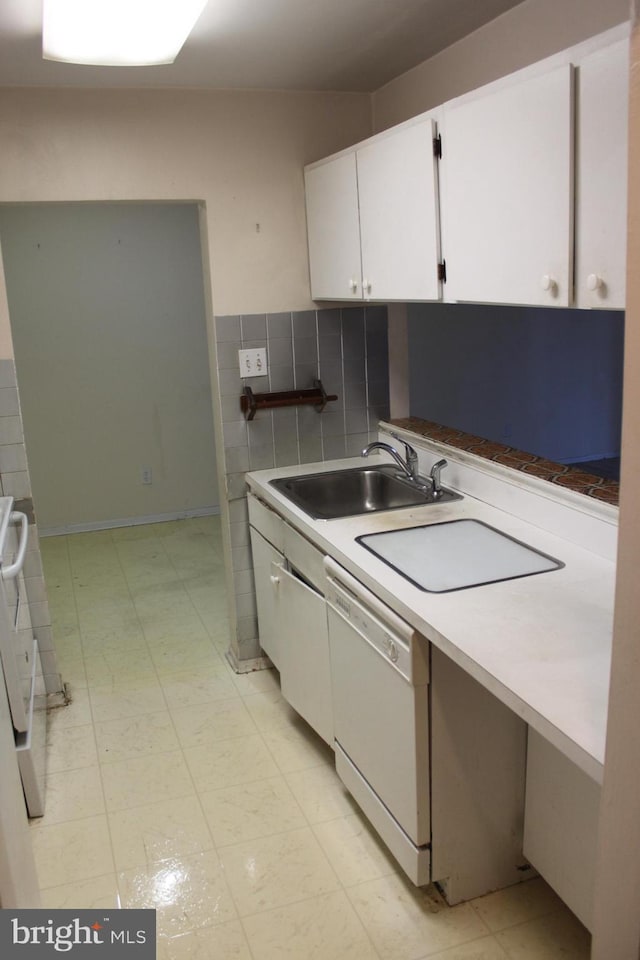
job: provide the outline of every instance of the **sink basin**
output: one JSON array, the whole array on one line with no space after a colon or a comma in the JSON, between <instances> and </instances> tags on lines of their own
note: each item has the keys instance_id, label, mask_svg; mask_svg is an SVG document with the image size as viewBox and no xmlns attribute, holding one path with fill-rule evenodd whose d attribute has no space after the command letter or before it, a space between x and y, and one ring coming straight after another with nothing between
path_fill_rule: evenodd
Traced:
<instances>
[{"instance_id":1,"label":"sink basin","mask_svg":"<svg viewBox=\"0 0 640 960\"><path fill-rule=\"evenodd\" d=\"M420 505L435 504L461 499L460 495L444 488L438 497L434 498L429 490L423 491L404 479L394 465L367 466L272 480L271 485L310 516L316 519L333 519L366 513Z\"/></svg>"}]
</instances>

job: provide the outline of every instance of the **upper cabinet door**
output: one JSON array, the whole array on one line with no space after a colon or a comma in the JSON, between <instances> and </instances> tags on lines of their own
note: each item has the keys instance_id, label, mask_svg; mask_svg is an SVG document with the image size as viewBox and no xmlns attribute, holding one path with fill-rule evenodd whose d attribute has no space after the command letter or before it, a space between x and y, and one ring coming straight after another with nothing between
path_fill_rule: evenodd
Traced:
<instances>
[{"instance_id":1,"label":"upper cabinet door","mask_svg":"<svg viewBox=\"0 0 640 960\"><path fill-rule=\"evenodd\" d=\"M627 185L627 124L629 71L629 43L626 39L591 55L577 64L577 195L576 218L576 303L580 307L625 308Z\"/></svg>"},{"instance_id":2,"label":"upper cabinet door","mask_svg":"<svg viewBox=\"0 0 640 960\"><path fill-rule=\"evenodd\" d=\"M359 214L355 151L305 170L306 209L310 268L311 292L313 299L362 299Z\"/></svg>"},{"instance_id":3,"label":"upper cabinet door","mask_svg":"<svg viewBox=\"0 0 640 960\"><path fill-rule=\"evenodd\" d=\"M445 184L442 210L443 250L447 268L446 300L564 306L571 302L573 229L572 216L573 181L572 67L564 66L536 78L445 105L441 176Z\"/></svg>"},{"instance_id":4,"label":"upper cabinet door","mask_svg":"<svg viewBox=\"0 0 640 960\"><path fill-rule=\"evenodd\" d=\"M357 149L357 172L360 214L363 296L377 300L437 300L440 295L440 284L438 279L439 233L437 202L437 163L434 153L435 122L428 119L397 131Z\"/></svg>"}]
</instances>

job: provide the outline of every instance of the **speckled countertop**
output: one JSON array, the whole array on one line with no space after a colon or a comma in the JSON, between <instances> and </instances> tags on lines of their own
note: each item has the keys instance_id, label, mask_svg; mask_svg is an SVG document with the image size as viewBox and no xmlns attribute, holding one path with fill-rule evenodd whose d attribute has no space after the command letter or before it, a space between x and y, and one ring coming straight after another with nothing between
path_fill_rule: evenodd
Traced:
<instances>
[{"instance_id":1,"label":"speckled countertop","mask_svg":"<svg viewBox=\"0 0 640 960\"><path fill-rule=\"evenodd\" d=\"M578 493L615 505L619 503L619 483L613 480L602 478L573 467L556 463L547 459L469 434L457 429L419 418L411 417L387 421L394 426L414 433L418 435L468 452L530 475L543 479Z\"/></svg>"}]
</instances>

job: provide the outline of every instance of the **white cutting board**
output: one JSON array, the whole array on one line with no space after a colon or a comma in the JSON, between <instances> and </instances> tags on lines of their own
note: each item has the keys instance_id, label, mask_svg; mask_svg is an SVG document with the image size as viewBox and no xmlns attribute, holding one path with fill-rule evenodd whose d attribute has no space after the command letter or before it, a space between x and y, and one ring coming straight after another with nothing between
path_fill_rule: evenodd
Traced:
<instances>
[{"instance_id":1,"label":"white cutting board","mask_svg":"<svg viewBox=\"0 0 640 960\"><path fill-rule=\"evenodd\" d=\"M357 537L360 543L422 589L431 592L444 592L559 569L563 563L540 552L479 521L466 519Z\"/></svg>"}]
</instances>

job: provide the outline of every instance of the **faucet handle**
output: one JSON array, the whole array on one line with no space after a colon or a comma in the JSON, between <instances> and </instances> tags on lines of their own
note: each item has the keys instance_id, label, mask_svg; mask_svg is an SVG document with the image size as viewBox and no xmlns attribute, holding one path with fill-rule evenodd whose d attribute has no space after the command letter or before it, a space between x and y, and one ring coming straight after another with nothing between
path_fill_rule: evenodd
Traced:
<instances>
[{"instance_id":1,"label":"faucet handle","mask_svg":"<svg viewBox=\"0 0 640 960\"><path fill-rule=\"evenodd\" d=\"M417 464L418 455L415 449L407 442L395 432L391 432L391 436L398 441L404 446L406 459L408 464Z\"/></svg>"},{"instance_id":2,"label":"faucet handle","mask_svg":"<svg viewBox=\"0 0 640 960\"><path fill-rule=\"evenodd\" d=\"M441 481L440 483L441 472L448 464L447 460L443 458L435 463L431 466L430 476L432 484L432 492L435 497L441 493Z\"/></svg>"}]
</instances>

